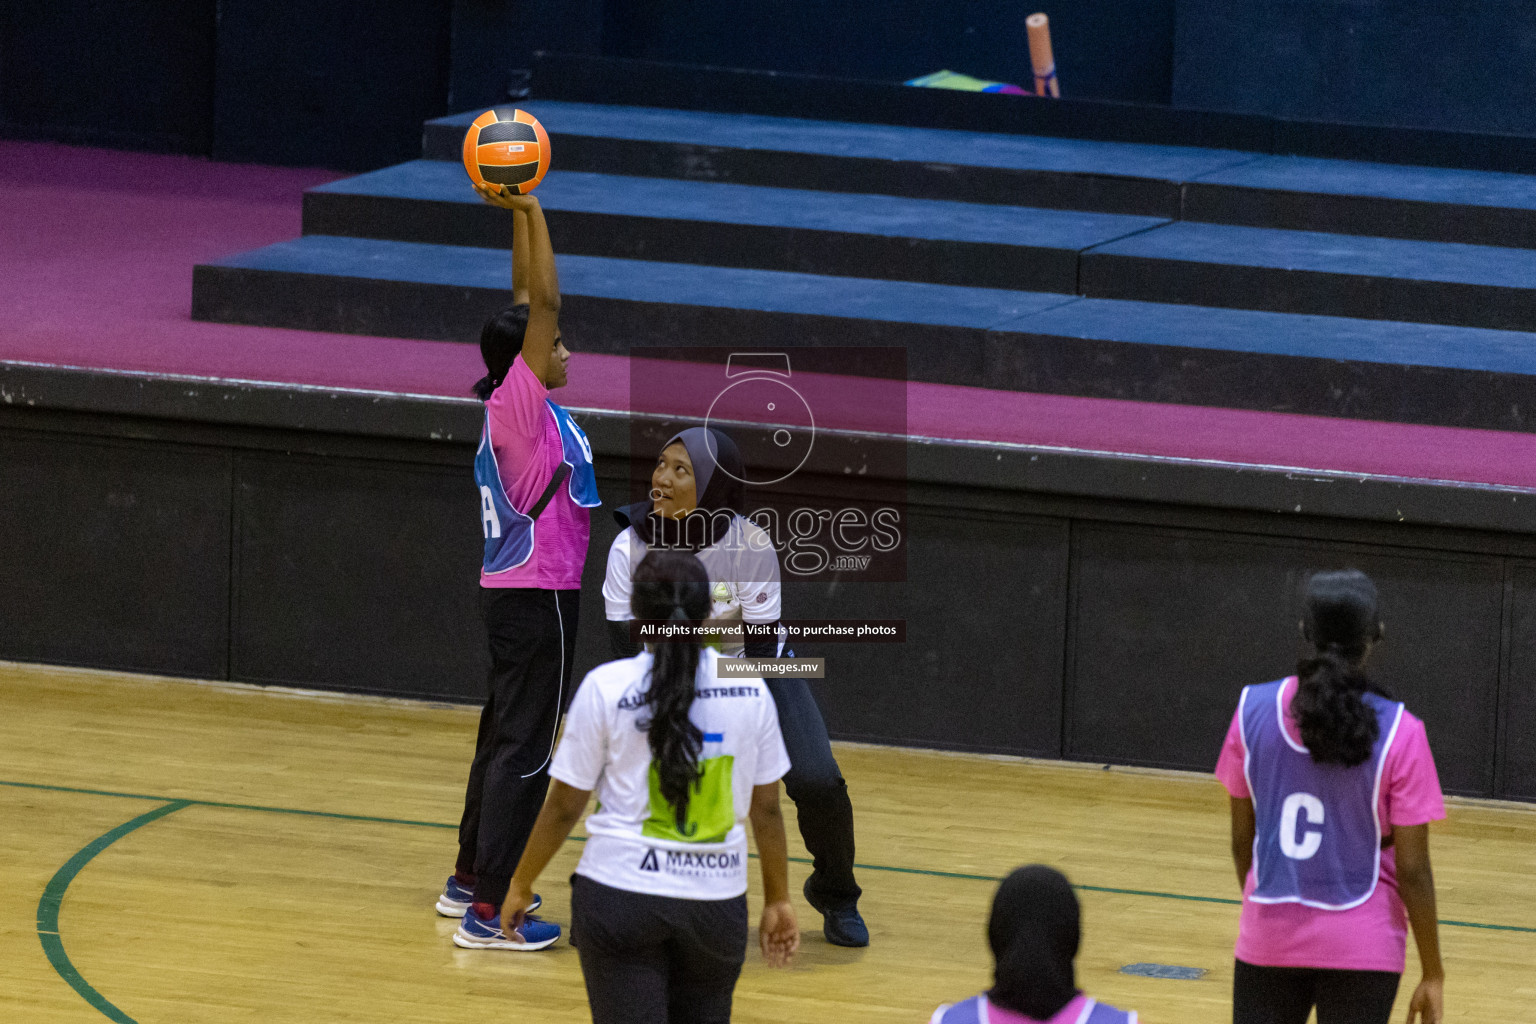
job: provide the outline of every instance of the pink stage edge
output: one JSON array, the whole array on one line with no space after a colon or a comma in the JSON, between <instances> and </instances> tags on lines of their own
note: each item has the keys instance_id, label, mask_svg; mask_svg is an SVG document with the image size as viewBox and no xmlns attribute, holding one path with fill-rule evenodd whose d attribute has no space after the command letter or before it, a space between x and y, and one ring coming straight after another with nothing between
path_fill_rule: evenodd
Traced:
<instances>
[{"instance_id":1,"label":"pink stage edge","mask_svg":"<svg viewBox=\"0 0 1536 1024\"><path fill-rule=\"evenodd\" d=\"M46 144L0 142L0 360L458 397L483 373L476 346L202 323L190 320L192 265L300 235L301 192L343 175L328 171L221 164L197 158L126 153ZM915 383L907 385L907 433L919 437L1047 446L1078 450L1496 485L1536 489L1536 434L1443 428L1212 408L1078 398ZM571 368L572 385L555 397L570 407L628 411L628 358L579 353L579 338Z\"/></svg>"}]
</instances>

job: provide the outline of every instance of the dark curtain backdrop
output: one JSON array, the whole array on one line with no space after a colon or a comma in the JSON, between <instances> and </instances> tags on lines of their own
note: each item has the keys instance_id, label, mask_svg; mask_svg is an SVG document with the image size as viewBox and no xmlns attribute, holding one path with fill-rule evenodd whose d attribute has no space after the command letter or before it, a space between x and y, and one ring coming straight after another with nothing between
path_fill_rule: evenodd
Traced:
<instances>
[{"instance_id":1,"label":"dark curtain backdrop","mask_svg":"<svg viewBox=\"0 0 1536 1024\"><path fill-rule=\"evenodd\" d=\"M1262 3L1235 3L1230 0L1178 0L1172 101L1176 106L1261 113L1312 120L1508 133L1536 133L1536 107L1527 101L1536 85L1536 5L1526 0L1273 0Z\"/></svg>"},{"instance_id":2,"label":"dark curtain backdrop","mask_svg":"<svg viewBox=\"0 0 1536 1024\"><path fill-rule=\"evenodd\" d=\"M423 119L503 101L513 69L528 66L535 50L896 81L944 68L989 78L1026 83L1030 73L1024 19L1036 6L989 0L711 0L149 0L55 0L0 4L0 134L208 155L224 159L365 169L417 156ZM1064 95L1081 99L1120 100L1325 121L1536 134L1536 107L1523 101L1536 85L1536 4L1521 0L1272 0L1263 4L1214 0L1038 0L1050 16ZM644 82L605 98L643 101Z\"/></svg>"},{"instance_id":3,"label":"dark curtain backdrop","mask_svg":"<svg viewBox=\"0 0 1536 1024\"><path fill-rule=\"evenodd\" d=\"M1024 19L1036 9L1049 13L1056 59L1064 94L1084 98L1169 103L1173 66L1174 0L1080 0L1062 5L1043 0L1038 7L1000 0L843 0L829 3L824 0L719 0L705 5L686 0L607 0L601 45L604 55L900 82L941 68L1028 86L1032 74Z\"/></svg>"},{"instance_id":4,"label":"dark curtain backdrop","mask_svg":"<svg viewBox=\"0 0 1536 1024\"><path fill-rule=\"evenodd\" d=\"M211 141L216 24L213 0L123 0L114 4L91 0L12 1L0 4L0 125L15 133L81 143L172 152L207 153Z\"/></svg>"},{"instance_id":5,"label":"dark curtain backdrop","mask_svg":"<svg viewBox=\"0 0 1536 1024\"><path fill-rule=\"evenodd\" d=\"M325 0L220 0L212 155L217 159L322 166L361 171L419 157L421 122L446 112L451 11L445 0Z\"/></svg>"}]
</instances>

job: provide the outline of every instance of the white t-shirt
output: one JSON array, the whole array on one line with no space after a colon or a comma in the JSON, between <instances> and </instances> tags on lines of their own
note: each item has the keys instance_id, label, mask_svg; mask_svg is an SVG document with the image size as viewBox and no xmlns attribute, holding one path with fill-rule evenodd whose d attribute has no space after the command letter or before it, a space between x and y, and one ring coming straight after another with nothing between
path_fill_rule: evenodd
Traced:
<instances>
[{"instance_id":1,"label":"white t-shirt","mask_svg":"<svg viewBox=\"0 0 1536 1024\"><path fill-rule=\"evenodd\" d=\"M657 789L647 733L639 727L650 713L643 701L652 662L651 652L598 666L582 680L567 715L564 734L550 768L550 776L578 789L595 791L600 806L585 822L589 836L576 872L608 886L635 892L686 899L715 900L741 896L747 889L747 843L744 823L750 811L753 787L778 781L790 768L772 697L761 679L715 679L717 652L702 649L690 718L705 736L699 758L703 776L690 797L686 831L678 829L673 811Z\"/></svg>"},{"instance_id":2,"label":"white t-shirt","mask_svg":"<svg viewBox=\"0 0 1536 1024\"><path fill-rule=\"evenodd\" d=\"M773 623L782 617L779 559L767 532L738 514L720 540L696 553L713 583L711 622L744 621L750 623ZM610 549L603 588L606 617L610 622L632 620L633 573L648 549L629 526L616 537ZM738 642L722 649L727 656L740 656L744 646ZM783 650L784 632L780 630L779 650Z\"/></svg>"}]
</instances>

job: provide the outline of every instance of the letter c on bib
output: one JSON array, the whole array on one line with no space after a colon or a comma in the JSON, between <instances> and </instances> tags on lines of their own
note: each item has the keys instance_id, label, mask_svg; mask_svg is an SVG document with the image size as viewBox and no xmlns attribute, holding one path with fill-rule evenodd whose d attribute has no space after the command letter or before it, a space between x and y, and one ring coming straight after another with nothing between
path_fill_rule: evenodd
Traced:
<instances>
[{"instance_id":1,"label":"letter c on bib","mask_svg":"<svg viewBox=\"0 0 1536 1024\"><path fill-rule=\"evenodd\" d=\"M1324 822L1324 806L1318 798L1308 793L1294 793L1285 799L1282 809L1279 838L1281 849L1285 856L1295 860L1308 860L1318 852L1322 841L1321 828L1310 828L1301 833L1298 843L1297 824L1298 812L1303 813L1309 825L1322 826Z\"/></svg>"}]
</instances>

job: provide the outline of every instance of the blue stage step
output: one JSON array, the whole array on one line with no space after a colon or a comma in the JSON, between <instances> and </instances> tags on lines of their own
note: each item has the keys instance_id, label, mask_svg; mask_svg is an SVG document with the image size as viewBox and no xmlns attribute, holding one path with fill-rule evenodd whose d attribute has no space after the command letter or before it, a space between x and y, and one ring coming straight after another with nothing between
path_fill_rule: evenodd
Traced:
<instances>
[{"instance_id":1,"label":"blue stage step","mask_svg":"<svg viewBox=\"0 0 1536 1024\"><path fill-rule=\"evenodd\" d=\"M1172 303L1536 331L1536 250L1161 220L1143 217L566 171L556 171L539 188L556 246L561 253L1035 291ZM458 165L425 159L324 186L305 196L305 230L314 233L497 248L511 241L508 215L478 200Z\"/></svg>"},{"instance_id":2,"label":"blue stage step","mask_svg":"<svg viewBox=\"0 0 1536 1024\"><path fill-rule=\"evenodd\" d=\"M528 105L554 134L555 167L539 191L561 263L564 332L580 350L619 353L650 346L738 344L742 346L888 345L905 348L912 379L972 386L1516 430L1536 430L1536 248L1536 180L1516 175L1264 156L1235 152L537 101ZM211 320L467 342L508 299L510 218L476 199L456 162L466 115L427 124L428 159L330 184L305 196L305 237L195 270L194 315Z\"/></svg>"},{"instance_id":3,"label":"blue stage step","mask_svg":"<svg viewBox=\"0 0 1536 1024\"><path fill-rule=\"evenodd\" d=\"M1518 330L1536 330L1536 250L1180 222L1101 246L1082 256L1081 291L1087 296Z\"/></svg>"},{"instance_id":4,"label":"blue stage step","mask_svg":"<svg viewBox=\"0 0 1536 1024\"><path fill-rule=\"evenodd\" d=\"M1536 176L1327 159L1279 157L1241 151L1108 142L551 101L525 103L550 131L556 168L572 170L1121 213L1254 226L1490 245L1536 247ZM471 112L426 123L423 154L430 159L458 161Z\"/></svg>"},{"instance_id":5,"label":"blue stage step","mask_svg":"<svg viewBox=\"0 0 1536 1024\"><path fill-rule=\"evenodd\" d=\"M1536 430L1536 334L1433 325L1067 297L1050 294L578 256L561 257L562 328L577 350L624 354L643 347L730 343L742 346L893 345L906 347L912 379L986 387L1518 430ZM196 268L194 316L206 320L471 342L485 318L506 303L509 263L507 251L313 235Z\"/></svg>"},{"instance_id":6,"label":"blue stage step","mask_svg":"<svg viewBox=\"0 0 1536 1024\"><path fill-rule=\"evenodd\" d=\"M1177 181L1252 159L1254 155L1237 151L1051 138L1036 136L890 126L802 119L536 100L521 105L555 133L746 150L796 152L814 155L868 158L899 162L936 162L997 169L1122 176ZM463 133L479 111L474 111L428 121L424 157L459 161Z\"/></svg>"},{"instance_id":7,"label":"blue stage step","mask_svg":"<svg viewBox=\"0 0 1536 1024\"><path fill-rule=\"evenodd\" d=\"M524 104L550 131L554 167L573 170L1004 204L1176 217L1179 205L1178 184L1207 172L1254 159L1255 155L1232 151L874 125L552 101L535 101ZM460 161L464 133L477 111L426 122L423 155L429 159Z\"/></svg>"},{"instance_id":8,"label":"blue stage step","mask_svg":"<svg viewBox=\"0 0 1536 1024\"><path fill-rule=\"evenodd\" d=\"M1269 156L1205 173L1186 184L1181 218L1187 220L1423 240L1536 248L1536 176L1313 158Z\"/></svg>"},{"instance_id":9,"label":"blue stage step","mask_svg":"<svg viewBox=\"0 0 1536 1024\"><path fill-rule=\"evenodd\" d=\"M1068 293L1078 290L1078 252L1167 222L1157 218L751 186L555 170L537 190L559 253ZM481 201L458 164L421 160L329 184L305 194L305 232L465 246L504 247L510 244L510 215Z\"/></svg>"},{"instance_id":10,"label":"blue stage step","mask_svg":"<svg viewBox=\"0 0 1536 1024\"><path fill-rule=\"evenodd\" d=\"M748 309L754 311L875 320L984 329L1049 306L1074 301L1070 296L979 288L579 256L558 257L563 304L574 297ZM213 265L226 268L373 279L404 284L444 285L494 291L502 306L509 302L510 258L507 250L314 235L239 254ZM454 336L443 340L475 340L469 336ZM336 311L316 311L322 319Z\"/></svg>"}]
</instances>

